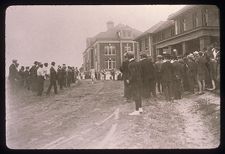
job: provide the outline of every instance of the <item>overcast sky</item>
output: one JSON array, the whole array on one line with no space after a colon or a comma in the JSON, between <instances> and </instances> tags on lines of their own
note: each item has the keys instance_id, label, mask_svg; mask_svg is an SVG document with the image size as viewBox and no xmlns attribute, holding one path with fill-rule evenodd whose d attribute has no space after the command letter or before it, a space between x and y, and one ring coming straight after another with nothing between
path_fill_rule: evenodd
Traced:
<instances>
[{"instance_id":1,"label":"overcast sky","mask_svg":"<svg viewBox=\"0 0 225 154\"><path fill-rule=\"evenodd\" d=\"M143 32L158 22L167 19L168 15L175 12L185 6L183 5L142 5L134 6L136 5L120 6L103 6L105 5L97 6L77 6L11 6L6 11L6 63L7 71L12 59L17 59L20 65L32 65L35 60L43 62L49 62L54 61L58 64L66 63L66 64L80 67L82 63L82 53L86 47L86 38L94 36L98 33L106 30L106 21L113 21L116 26L119 23L128 25Z\"/></svg>"}]
</instances>

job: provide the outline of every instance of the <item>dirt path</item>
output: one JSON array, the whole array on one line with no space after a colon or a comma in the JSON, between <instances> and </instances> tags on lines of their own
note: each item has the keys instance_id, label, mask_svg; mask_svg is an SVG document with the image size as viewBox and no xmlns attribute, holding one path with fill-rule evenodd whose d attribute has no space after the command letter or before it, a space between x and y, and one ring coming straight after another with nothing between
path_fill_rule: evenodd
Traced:
<instances>
[{"instance_id":1,"label":"dirt path","mask_svg":"<svg viewBox=\"0 0 225 154\"><path fill-rule=\"evenodd\" d=\"M149 102L143 101L144 113L139 116L131 116L127 115L134 110L134 104L125 102L122 96L123 90L123 84L119 81L100 81L94 84L88 80L84 80L68 89L62 91L57 95L39 97L35 96L30 92L21 92L19 95L11 97L7 102L6 107L7 144L9 148L24 149L24 148L37 149L80 149L123 148L214 148L218 146L220 133L219 128L219 114L219 97L210 93L205 94L201 96L192 96L187 95L181 100L175 103L171 103L165 102L160 96L156 101L152 99Z\"/></svg>"}]
</instances>

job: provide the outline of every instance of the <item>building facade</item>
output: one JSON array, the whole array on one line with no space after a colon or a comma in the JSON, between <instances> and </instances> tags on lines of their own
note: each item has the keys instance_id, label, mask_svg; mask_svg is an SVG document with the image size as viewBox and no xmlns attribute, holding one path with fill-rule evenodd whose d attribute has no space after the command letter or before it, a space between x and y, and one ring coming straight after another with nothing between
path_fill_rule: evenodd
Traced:
<instances>
[{"instance_id":1,"label":"building facade","mask_svg":"<svg viewBox=\"0 0 225 154\"><path fill-rule=\"evenodd\" d=\"M140 46L146 46L151 49L149 54L155 59L156 55L165 53L170 53L173 51L175 51L177 55L185 55L197 50L203 50L203 49L213 45L220 46L220 31L219 10L216 6L212 5L189 5L174 13L169 16L167 21L160 22L160 24L155 27L151 32L136 38ZM143 38L149 38L150 42L143 41L142 42ZM142 48L139 49L142 51Z\"/></svg>"},{"instance_id":2,"label":"building facade","mask_svg":"<svg viewBox=\"0 0 225 154\"><path fill-rule=\"evenodd\" d=\"M107 31L105 32L101 32L94 37L92 38L88 38L86 44L87 42L87 47L85 51L83 53L83 57L84 67L85 71L89 71L89 70L94 68L97 71L106 70L119 69L121 65L124 60L124 53L128 51L134 51L136 58L138 54L138 45L136 41L134 41L134 38L141 34L141 32L126 25L120 24L116 26L115 27L113 22L107 22Z\"/></svg>"}]
</instances>

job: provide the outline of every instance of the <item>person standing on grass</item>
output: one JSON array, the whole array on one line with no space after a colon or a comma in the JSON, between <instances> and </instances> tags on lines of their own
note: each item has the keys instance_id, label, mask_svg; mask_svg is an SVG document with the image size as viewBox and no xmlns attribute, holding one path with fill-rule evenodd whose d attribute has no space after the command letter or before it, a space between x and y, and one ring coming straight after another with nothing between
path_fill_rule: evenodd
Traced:
<instances>
[{"instance_id":1,"label":"person standing on grass","mask_svg":"<svg viewBox=\"0 0 225 154\"><path fill-rule=\"evenodd\" d=\"M162 77L163 89L166 100L167 101L173 102L173 86L174 74L174 70L172 64L170 60L170 55L168 54L167 53L164 57L164 61L161 68Z\"/></svg>"},{"instance_id":2,"label":"person standing on grass","mask_svg":"<svg viewBox=\"0 0 225 154\"><path fill-rule=\"evenodd\" d=\"M18 79L18 71L16 67L17 60L12 60L12 63L9 68L9 75L8 79L9 79L10 90L12 91L16 91L16 82Z\"/></svg>"},{"instance_id":3,"label":"person standing on grass","mask_svg":"<svg viewBox=\"0 0 225 154\"><path fill-rule=\"evenodd\" d=\"M128 68L128 79L126 80L127 82L130 86L131 94L132 98L135 103L135 111L129 114L130 115L139 115L143 112L142 105L141 91L142 87L142 83L141 72L140 63L136 61L134 57L134 53L133 52L127 52L129 61Z\"/></svg>"},{"instance_id":4,"label":"person standing on grass","mask_svg":"<svg viewBox=\"0 0 225 154\"><path fill-rule=\"evenodd\" d=\"M25 72L24 71L25 84L25 88L28 90L30 90L30 77L29 66L27 66Z\"/></svg>"},{"instance_id":5,"label":"person standing on grass","mask_svg":"<svg viewBox=\"0 0 225 154\"><path fill-rule=\"evenodd\" d=\"M36 61L35 60L34 64L30 69L31 84L31 89L33 92L37 91L37 76L38 62Z\"/></svg>"},{"instance_id":6,"label":"person standing on grass","mask_svg":"<svg viewBox=\"0 0 225 154\"><path fill-rule=\"evenodd\" d=\"M163 56L162 55L158 55L157 57L157 61L155 63L156 77L157 88L159 93L162 94L163 90L162 89L162 81L161 77L162 79L161 74L161 68L163 61Z\"/></svg>"},{"instance_id":7,"label":"person standing on grass","mask_svg":"<svg viewBox=\"0 0 225 154\"><path fill-rule=\"evenodd\" d=\"M60 90L63 90L63 76L62 72L63 74L62 69L60 65L58 65L57 74L57 78L58 84L60 88Z\"/></svg>"},{"instance_id":8,"label":"person standing on grass","mask_svg":"<svg viewBox=\"0 0 225 154\"><path fill-rule=\"evenodd\" d=\"M128 53L124 54L125 60L126 61L123 61L121 68L120 66L120 70L122 73L122 77L124 81L124 96L128 101L131 97L130 92L130 87L128 83L126 81L128 78L128 66L129 62L127 54ZM102 72L102 76L104 76L103 71Z\"/></svg>"},{"instance_id":9,"label":"person standing on grass","mask_svg":"<svg viewBox=\"0 0 225 154\"><path fill-rule=\"evenodd\" d=\"M54 87L54 93L57 94L57 87L56 83L57 77L57 73L55 67L55 62L53 62L51 63L50 74L50 84L46 93L48 96L52 87L53 85Z\"/></svg>"},{"instance_id":10,"label":"person standing on grass","mask_svg":"<svg viewBox=\"0 0 225 154\"><path fill-rule=\"evenodd\" d=\"M94 83L95 79L95 69L92 68L90 71L91 75L92 85Z\"/></svg>"},{"instance_id":11,"label":"person standing on grass","mask_svg":"<svg viewBox=\"0 0 225 154\"><path fill-rule=\"evenodd\" d=\"M44 82L45 78L44 80L45 74L43 67L43 64L40 63L38 68L37 71L37 94L38 96L42 96L43 91L44 87Z\"/></svg>"}]
</instances>

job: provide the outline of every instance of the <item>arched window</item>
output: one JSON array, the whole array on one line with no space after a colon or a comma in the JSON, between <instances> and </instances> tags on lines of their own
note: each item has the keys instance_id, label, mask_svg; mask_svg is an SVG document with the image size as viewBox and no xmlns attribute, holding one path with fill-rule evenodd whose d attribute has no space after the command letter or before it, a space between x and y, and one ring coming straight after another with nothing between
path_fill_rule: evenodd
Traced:
<instances>
[{"instance_id":1,"label":"arched window","mask_svg":"<svg viewBox=\"0 0 225 154\"><path fill-rule=\"evenodd\" d=\"M106 55L115 55L116 54L116 50L115 46L113 46L110 44L104 47L105 56Z\"/></svg>"}]
</instances>

